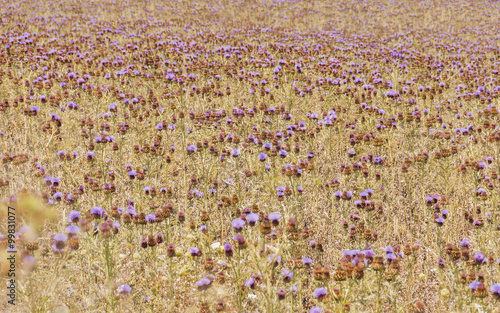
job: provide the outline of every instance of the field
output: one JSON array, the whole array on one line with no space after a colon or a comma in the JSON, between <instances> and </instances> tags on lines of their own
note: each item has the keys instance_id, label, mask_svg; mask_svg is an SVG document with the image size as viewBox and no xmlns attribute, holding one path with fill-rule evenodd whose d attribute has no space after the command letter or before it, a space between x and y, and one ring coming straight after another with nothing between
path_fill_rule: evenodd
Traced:
<instances>
[{"instance_id":1,"label":"field","mask_svg":"<svg viewBox=\"0 0 500 313\"><path fill-rule=\"evenodd\" d=\"M0 312L299 312L500 312L500 75L500 3L495 1L281 1L10 1L0 3L0 243Z\"/></svg>"}]
</instances>

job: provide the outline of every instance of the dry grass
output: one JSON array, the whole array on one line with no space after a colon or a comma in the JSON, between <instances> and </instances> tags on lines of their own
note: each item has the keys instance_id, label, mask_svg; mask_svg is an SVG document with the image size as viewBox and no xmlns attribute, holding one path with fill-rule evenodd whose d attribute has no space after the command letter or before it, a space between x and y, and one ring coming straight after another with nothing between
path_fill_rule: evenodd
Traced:
<instances>
[{"instance_id":1,"label":"dry grass","mask_svg":"<svg viewBox=\"0 0 500 313\"><path fill-rule=\"evenodd\" d=\"M500 282L499 209L500 134L498 124L499 4L491 1L333 1L226 1L38 2L6 1L0 8L2 19L0 27L0 148L3 163L0 171L1 233L7 234L7 204L16 208L17 268L17 306L8 305L5 287L0 293L1 312L215 312L223 305L225 312L308 312L312 306L327 312L498 312L498 297L489 288ZM246 244L239 247L232 221L258 212L260 220L252 227L248 220L240 233ZM153 223L126 214L127 208L162 219ZM79 226L80 232L69 239L59 239L70 224ZM269 230L263 221L272 213L280 213L281 220ZM0 253L0 275L8 274L7 252ZM382 272L369 256L369 248L385 262ZM67 222L70 211L80 211L80 221ZM478 279L484 282L474 292L467 285ZM100 218L89 211L97 206L106 211ZM198 246L202 255L192 258L189 248ZM364 278L351 278L352 264L359 263L356 273ZM113 142L97 143L97 137L113 136ZM326 287L326 298L314 297L320 287ZM387 249L391 246L397 259L389 263ZM196 287L207 276L210 288ZM232 244L232 256L224 252L224 244ZM280 150L288 151L286 157L272 156ZM123 285L131 286L131 292L119 293ZM302 264L303 257L313 260L309 267ZM32 269L28 255L33 255L36 265ZM258 161L261 153L267 153L266 161ZM156 196L143 188L155 187ZM442 227L435 221L446 215ZM474 261L483 252L485 262ZM163 242L154 245L159 232ZM342 255L351 250L357 258ZM286 279L283 270L294 272ZM188 154L191 144L199 147Z\"/></svg>"}]
</instances>

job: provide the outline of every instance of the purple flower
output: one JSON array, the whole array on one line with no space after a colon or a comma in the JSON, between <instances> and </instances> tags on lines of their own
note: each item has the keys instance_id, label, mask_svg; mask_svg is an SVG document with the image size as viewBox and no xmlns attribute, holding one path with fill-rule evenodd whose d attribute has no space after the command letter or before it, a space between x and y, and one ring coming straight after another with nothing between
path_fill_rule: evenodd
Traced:
<instances>
[{"instance_id":1,"label":"purple flower","mask_svg":"<svg viewBox=\"0 0 500 313\"><path fill-rule=\"evenodd\" d=\"M323 298L327 293L327 289L325 287L321 287L316 289L315 289L313 293L313 296L316 298Z\"/></svg>"},{"instance_id":2,"label":"purple flower","mask_svg":"<svg viewBox=\"0 0 500 313\"><path fill-rule=\"evenodd\" d=\"M388 245L385 249L385 252L388 253L393 253L394 251L393 247L389 246Z\"/></svg>"},{"instance_id":3,"label":"purple flower","mask_svg":"<svg viewBox=\"0 0 500 313\"><path fill-rule=\"evenodd\" d=\"M121 285L117 288L117 293L120 295L126 295L130 294L130 293L132 289L129 285L125 284Z\"/></svg>"},{"instance_id":4,"label":"purple flower","mask_svg":"<svg viewBox=\"0 0 500 313\"><path fill-rule=\"evenodd\" d=\"M375 256L375 254L373 250L369 249L365 250L364 251L365 256L371 258Z\"/></svg>"},{"instance_id":5,"label":"purple flower","mask_svg":"<svg viewBox=\"0 0 500 313\"><path fill-rule=\"evenodd\" d=\"M240 231L245 225L246 224L244 220L239 218L232 220L232 226L236 231Z\"/></svg>"},{"instance_id":6,"label":"purple flower","mask_svg":"<svg viewBox=\"0 0 500 313\"><path fill-rule=\"evenodd\" d=\"M74 235L80 232L80 230L78 226L74 225L69 225L66 229L66 233L73 235Z\"/></svg>"},{"instance_id":7,"label":"purple flower","mask_svg":"<svg viewBox=\"0 0 500 313\"><path fill-rule=\"evenodd\" d=\"M235 148L235 150L234 148L231 152L231 154L233 157L237 157L241 155L239 154L241 154L239 150Z\"/></svg>"},{"instance_id":8,"label":"purple flower","mask_svg":"<svg viewBox=\"0 0 500 313\"><path fill-rule=\"evenodd\" d=\"M434 200L434 198L430 196L426 196L425 199L427 203L427 205L432 205L432 204Z\"/></svg>"},{"instance_id":9,"label":"purple flower","mask_svg":"<svg viewBox=\"0 0 500 313\"><path fill-rule=\"evenodd\" d=\"M470 289L474 290L478 287L479 287L481 283L478 281L474 281L470 283L469 286Z\"/></svg>"},{"instance_id":10,"label":"purple flower","mask_svg":"<svg viewBox=\"0 0 500 313\"><path fill-rule=\"evenodd\" d=\"M136 211L133 206L129 205L127 208L126 213L130 214L130 215L135 217L136 216L138 215Z\"/></svg>"},{"instance_id":11,"label":"purple flower","mask_svg":"<svg viewBox=\"0 0 500 313\"><path fill-rule=\"evenodd\" d=\"M293 278L294 274L290 270L286 269L283 269L281 273L283 277L289 279Z\"/></svg>"},{"instance_id":12,"label":"purple flower","mask_svg":"<svg viewBox=\"0 0 500 313\"><path fill-rule=\"evenodd\" d=\"M193 256L199 256L201 254L201 250L197 247L192 247L188 249L190 250L189 251L191 255L191 256L195 257Z\"/></svg>"},{"instance_id":13,"label":"purple flower","mask_svg":"<svg viewBox=\"0 0 500 313\"><path fill-rule=\"evenodd\" d=\"M63 242L67 240L67 236L63 234L59 233L61 234L58 234L54 235L53 240L56 242Z\"/></svg>"},{"instance_id":14,"label":"purple flower","mask_svg":"<svg viewBox=\"0 0 500 313\"><path fill-rule=\"evenodd\" d=\"M468 247L470 245L470 241L467 239L463 239L460 241L460 245L464 247Z\"/></svg>"},{"instance_id":15,"label":"purple flower","mask_svg":"<svg viewBox=\"0 0 500 313\"><path fill-rule=\"evenodd\" d=\"M187 148L187 152L189 153L193 153L197 151L197 147L194 145L189 145Z\"/></svg>"},{"instance_id":16,"label":"purple flower","mask_svg":"<svg viewBox=\"0 0 500 313\"><path fill-rule=\"evenodd\" d=\"M102 218L106 213L106 211L100 207L96 206L98 207L93 207L91 210L91 212L94 216L98 218Z\"/></svg>"},{"instance_id":17,"label":"purple flower","mask_svg":"<svg viewBox=\"0 0 500 313\"><path fill-rule=\"evenodd\" d=\"M146 222L153 223L155 221L156 217L156 215L154 214L149 214L145 216L145 218Z\"/></svg>"},{"instance_id":18,"label":"purple flower","mask_svg":"<svg viewBox=\"0 0 500 313\"><path fill-rule=\"evenodd\" d=\"M445 260L443 258L439 258L437 262L438 266L443 267L445 264Z\"/></svg>"},{"instance_id":19,"label":"purple flower","mask_svg":"<svg viewBox=\"0 0 500 313\"><path fill-rule=\"evenodd\" d=\"M269 213L268 219L274 222L275 221L279 221L282 217L280 213L275 212L270 214Z\"/></svg>"},{"instance_id":20,"label":"purple flower","mask_svg":"<svg viewBox=\"0 0 500 313\"><path fill-rule=\"evenodd\" d=\"M53 194L53 198L57 201L60 201L63 195L62 192L57 192Z\"/></svg>"},{"instance_id":21,"label":"purple flower","mask_svg":"<svg viewBox=\"0 0 500 313\"><path fill-rule=\"evenodd\" d=\"M310 313L322 313L323 311L323 309L321 307L317 306L313 307L312 307L309 312Z\"/></svg>"},{"instance_id":22,"label":"purple flower","mask_svg":"<svg viewBox=\"0 0 500 313\"><path fill-rule=\"evenodd\" d=\"M397 258L397 256L393 253L387 253L386 256L387 259L392 261L393 260Z\"/></svg>"},{"instance_id":23,"label":"purple flower","mask_svg":"<svg viewBox=\"0 0 500 313\"><path fill-rule=\"evenodd\" d=\"M245 240L243 236L242 235L238 233L239 234L236 234L233 238L237 243L241 245L245 244Z\"/></svg>"},{"instance_id":24,"label":"purple flower","mask_svg":"<svg viewBox=\"0 0 500 313\"><path fill-rule=\"evenodd\" d=\"M445 219L441 217L439 217L434 221L436 222L438 226L443 226L443 225L445 221Z\"/></svg>"},{"instance_id":25,"label":"purple flower","mask_svg":"<svg viewBox=\"0 0 500 313\"><path fill-rule=\"evenodd\" d=\"M249 213L246 217L246 219L252 227L253 226L254 226L257 221L259 221L259 215L256 213Z\"/></svg>"},{"instance_id":26,"label":"purple flower","mask_svg":"<svg viewBox=\"0 0 500 313\"><path fill-rule=\"evenodd\" d=\"M255 286L255 280L252 278L251 278L247 280L244 285L246 286L244 287L249 287L253 289Z\"/></svg>"},{"instance_id":27,"label":"purple flower","mask_svg":"<svg viewBox=\"0 0 500 313\"><path fill-rule=\"evenodd\" d=\"M198 290L207 290L211 285L212 281L210 279L206 278L202 278L195 283L198 288Z\"/></svg>"},{"instance_id":28,"label":"purple flower","mask_svg":"<svg viewBox=\"0 0 500 313\"><path fill-rule=\"evenodd\" d=\"M261 153L258 155L258 159L262 162L266 160L267 158L267 154L263 153Z\"/></svg>"},{"instance_id":29,"label":"purple flower","mask_svg":"<svg viewBox=\"0 0 500 313\"><path fill-rule=\"evenodd\" d=\"M490 287L490 291L494 294L498 296L500 296L500 284L495 284Z\"/></svg>"},{"instance_id":30,"label":"purple flower","mask_svg":"<svg viewBox=\"0 0 500 313\"><path fill-rule=\"evenodd\" d=\"M309 266L312 264L313 260L310 258L306 257L301 260L301 261L304 265Z\"/></svg>"},{"instance_id":31,"label":"purple flower","mask_svg":"<svg viewBox=\"0 0 500 313\"><path fill-rule=\"evenodd\" d=\"M227 243L225 245L224 243L223 249L227 257L228 255L229 257L233 255L232 245Z\"/></svg>"},{"instance_id":32,"label":"purple flower","mask_svg":"<svg viewBox=\"0 0 500 313\"><path fill-rule=\"evenodd\" d=\"M273 213L269 214L268 218L272 223L274 226L278 226L279 225L279 221L282 217L280 213L274 212L276 213ZM278 195L283 194L283 192L278 192Z\"/></svg>"},{"instance_id":33,"label":"purple flower","mask_svg":"<svg viewBox=\"0 0 500 313\"><path fill-rule=\"evenodd\" d=\"M485 257L483 253L481 252L477 252L479 253L475 253L473 257L476 261L476 262L481 263L485 260Z\"/></svg>"}]
</instances>

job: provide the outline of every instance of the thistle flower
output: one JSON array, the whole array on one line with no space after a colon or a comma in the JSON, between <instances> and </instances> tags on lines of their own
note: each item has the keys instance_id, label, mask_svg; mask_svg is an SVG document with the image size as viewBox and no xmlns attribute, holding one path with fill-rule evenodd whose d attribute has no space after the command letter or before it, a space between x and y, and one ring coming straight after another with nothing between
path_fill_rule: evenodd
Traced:
<instances>
[{"instance_id":1,"label":"thistle flower","mask_svg":"<svg viewBox=\"0 0 500 313\"><path fill-rule=\"evenodd\" d=\"M202 254L201 250L197 247L193 247L189 248L189 253L190 253L192 257L197 257L202 255Z\"/></svg>"},{"instance_id":2,"label":"thistle flower","mask_svg":"<svg viewBox=\"0 0 500 313\"><path fill-rule=\"evenodd\" d=\"M323 308L322 308L318 306L314 306L316 307L312 307L309 311L309 313L321 313L323 312Z\"/></svg>"},{"instance_id":3,"label":"thistle flower","mask_svg":"<svg viewBox=\"0 0 500 313\"><path fill-rule=\"evenodd\" d=\"M149 214L145 216L145 218L146 222L153 223L154 223L156 219L156 215L154 214Z\"/></svg>"},{"instance_id":4,"label":"thistle flower","mask_svg":"<svg viewBox=\"0 0 500 313\"><path fill-rule=\"evenodd\" d=\"M281 271L281 273L283 277L283 281L286 283L290 282L294 275L290 270L286 269L285 269Z\"/></svg>"},{"instance_id":5,"label":"thistle flower","mask_svg":"<svg viewBox=\"0 0 500 313\"><path fill-rule=\"evenodd\" d=\"M80 213L79 211L71 211L68 215L67 223L77 223L79 221Z\"/></svg>"},{"instance_id":6,"label":"thistle flower","mask_svg":"<svg viewBox=\"0 0 500 313\"><path fill-rule=\"evenodd\" d=\"M232 226L235 230L236 232L240 232L246 224L244 220L240 218L239 218L232 220Z\"/></svg>"},{"instance_id":7,"label":"thistle flower","mask_svg":"<svg viewBox=\"0 0 500 313\"><path fill-rule=\"evenodd\" d=\"M316 299L317 297L319 301L321 301L326 297L327 293L327 289L325 287L321 287L314 290L313 295Z\"/></svg>"},{"instance_id":8,"label":"thistle flower","mask_svg":"<svg viewBox=\"0 0 500 313\"><path fill-rule=\"evenodd\" d=\"M235 150L234 148L231 152L231 154L233 157L237 157L241 155L239 154L241 154L239 150L235 148Z\"/></svg>"},{"instance_id":9,"label":"thistle flower","mask_svg":"<svg viewBox=\"0 0 500 313\"><path fill-rule=\"evenodd\" d=\"M460 241L460 245L463 247L469 247L470 243L471 242L467 239L463 239Z\"/></svg>"},{"instance_id":10,"label":"thistle flower","mask_svg":"<svg viewBox=\"0 0 500 313\"><path fill-rule=\"evenodd\" d=\"M233 240L235 240L238 245L238 248L241 249L245 249L247 247L247 243L246 241L242 235L238 233L234 238L233 236Z\"/></svg>"},{"instance_id":11,"label":"thistle flower","mask_svg":"<svg viewBox=\"0 0 500 313\"><path fill-rule=\"evenodd\" d=\"M475 290L481 283L478 281L474 281L470 283L469 286L470 289Z\"/></svg>"},{"instance_id":12,"label":"thistle flower","mask_svg":"<svg viewBox=\"0 0 500 313\"><path fill-rule=\"evenodd\" d=\"M441 212L443 219L446 219L449 213L448 210L442 210Z\"/></svg>"},{"instance_id":13,"label":"thistle flower","mask_svg":"<svg viewBox=\"0 0 500 313\"><path fill-rule=\"evenodd\" d=\"M194 145L189 145L187 148L187 153L190 154L191 154L197 151L197 147Z\"/></svg>"},{"instance_id":14,"label":"thistle flower","mask_svg":"<svg viewBox=\"0 0 500 313\"><path fill-rule=\"evenodd\" d=\"M112 236L112 231L111 226L107 223L103 223L99 228L99 234L104 238L108 238Z\"/></svg>"},{"instance_id":15,"label":"thistle flower","mask_svg":"<svg viewBox=\"0 0 500 313\"><path fill-rule=\"evenodd\" d=\"M250 226L255 226L256 222L259 221L259 215L256 213L249 213L246 217L246 219Z\"/></svg>"},{"instance_id":16,"label":"thistle flower","mask_svg":"<svg viewBox=\"0 0 500 313\"><path fill-rule=\"evenodd\" d=\"M244 286L246 287L250 287L252 289L256 288L255 287L255 280L253 278L249 278L245 283Z\"/></svg>"},{"instance_id":17,"label":"thistle flower","mask_svg":"<svg viewBox=\"0 0 500 313\"><path fill-rule=\"evenodd\" d=\"M90 212L92 213L95 219L103 218L107 212L105 210L100 207L93 207Z\"/></svg>"},{"instance_id":18,"label":"thistle flower","mask_svg":"<svg viewBox=\"0 0 500 313\"><path fill-rule=\"evenodd\" d=\"M305 257L306 258L302 258L301 262L305 265L303 266L310 267L312 265L313 261L311 258Z\"/></svg>"},{"instance_id":19,"label":"thistle flower","mask_svg":"<svg viewBox=\"0 0 500 313\"><path fill-rule=\"evenodd\" d=\"M69 225L66 229L66 233L68 234L69 238L70 238L77 235L80 231L79 227L75 225Z\"/></svg>"},{"instance_id":20,"label":"thistle flower","mask_svg":"<svg viewBox=\"0 0 500 313\"><path fill-rule=\"evenodd\" d=\"M164 242L164 237L163 233L159 232L156 235L156 240L157 244L160 244Z\"/></svg>"},{"instance_id":21,"label":"thistle flower","mask_svg":"<svg viewBox=\"0 0 500 313\"><path fill-rule=\"evenodd\" d=\"M170 259L171 258L176 256L175 246L173 244L169 244L167 247L167 255Z\"/></svg>"},{"instance_id":22,"label":"thistle flower","mask_svg":"<svg viewBox=\"0 0 500 313\"><path fill-rule=\"evenodd\" d=\"M210 288L212 281L210 279L206 278L202 278L195 283L198 288L199 291L208 290L206 289Z\"/></svg>"},{"instance_id":23,"label":"thistle flower","mask_svg":"<svg viewBox=\"0 0 500 313\"><path fill-rule=\"evenodd\" d=\"M469 284L469 288L471 289L473 298L474 297L481 298L487 297L487 293L486 288L484 284L478 281L475 281Z\"/></svg>"},{"instance_id":24,"label":"thistle flower","mask_svg":"<svg viewBox=\"0 0 500 313\"><path fill-rule=\"evenodd\" d=\"M53 247L57 248L57 249L56 253L59 250L63 250L66 246L66 244L67 236L63 234L57 234L53 236L54 245Z\"/></svg>"},{"instance_id":25,"label":"thistle flower","mask_svg":"<svg viewBox=\"0 0 500 313\"><path fill-rule=\"evenodd\" d=\"M128 175L131 180L135 179L137 175L138 175L136 171L132 170L131 170L127 172Z\"/></svg>"},{"instance_id":26,"label":"thistle flower","mask_svg":"<svg viewBox=\"0 0 500 313\"><path fill-rule=\"evenodd\" d=\"M132 289L129 285L125 284L121 285L117 288L117 294L120 296L125 296L131 293Z\"/></svg>"},{"instance_id":27,"label":"thistle flower","mask_svg":"<svg viewBox=\"0 0 500 313\"><path fill-rule=\"evenodd\" d=\"M278 300L284 300L286 296L286 290L282 289L279 289L277 293L277 296Z\"/></svg>"},{"instance_id":28,"label":"thistle flower","mask_svg":"<svg viewBox=\"0 0 500 313\"><path fill-rule=\"evenodd\" d=\"M374 271L381 271L385 269L385 267L384 262L382 257L375 257L372 262L371 267Z\"/></svg>"},{"instance_id":29,"label":"thistle flower","mask_svg":"<svg viewBox=\"0 0 500 313\"><path fill-rule=\"evenodd\" d=\"M279 221L282 217L280 213L274 212L276 213L273 213L269 214L268 218L272 223L274 226L278 226L279 225Z\"/></svg>"},{"instance_id":30,"label":"thistle flower","mask_svg":"<svg viewBox=\"0 0 500 313\"><path fill-rule=\"evenodd\" d=\"M387 253L386 256L387 260L390 262L398 258L397 257L394 253Z\"/></svg>"},{"instance_id":31,"label":"thistle flower","mask_svg":"<svg viewBox=\"0 0 500 313\"><path fill-rule=\"evenodd\" d=\"M482 264L484 264L482 263L486 261L486 259L483 253L481 252L477 252L479 253L475 253L473 257L476 263L476 264L480 265Z\"/></svg>"},{"instance_id":32,"label":"thistle flower","mask_svg":"<svg viewBox=\"0 0 500 313\"><path fill-rule=\"evenodd\" d=\"M496 300L500 300L500 284L495 284L490 287L490 291L491 291L493 296Z\"/></svg>"},{"instance_id":33,"label":"thistle flower","mask_svg":"<svg viewBox=\"0 0 500 313\"><path fill-rule=\"evenodd\" d=\"M269 220L267 219L266 219L261 222L260 227L259 229L262 234L265 235L269 234L272 230L271 229L271 224Z\"/></svg>"},{"instance_id":34,"label":"thistle flower","mask_svg":"<svg viewBox=\"0 0 500 313\"><path fill-rule=\"evenodd\" d=\"M223 248L224 250L225 255L228 257L232 257L233 255L233 250L231 245L229 244L224 244Z\"/></svg>"}]
</instances>

